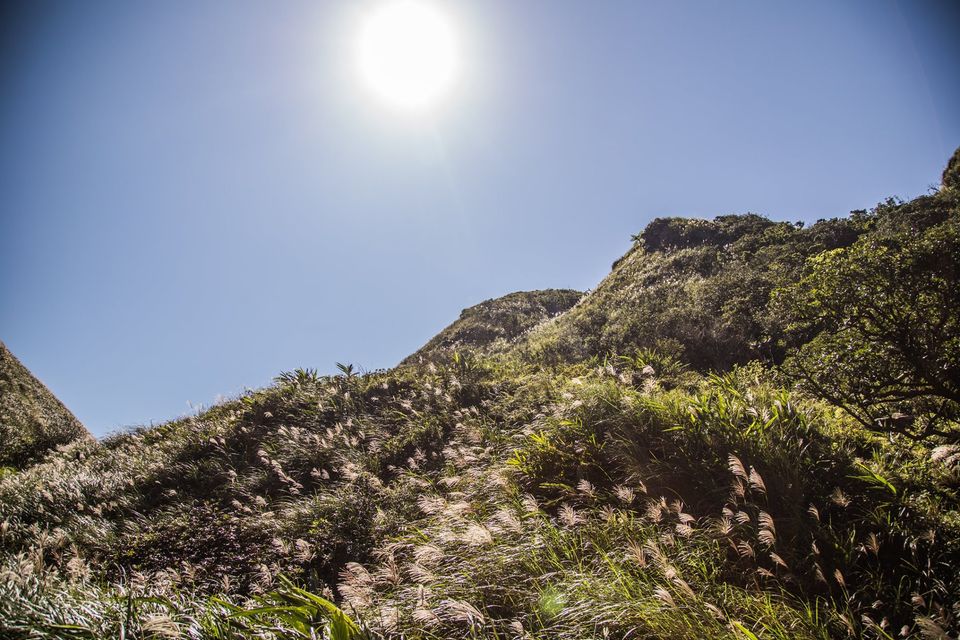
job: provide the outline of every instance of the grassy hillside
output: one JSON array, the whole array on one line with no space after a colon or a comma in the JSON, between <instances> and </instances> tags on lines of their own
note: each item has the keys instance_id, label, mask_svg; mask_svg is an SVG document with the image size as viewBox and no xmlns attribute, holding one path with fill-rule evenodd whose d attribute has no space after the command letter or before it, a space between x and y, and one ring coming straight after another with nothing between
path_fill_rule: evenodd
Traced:
<instances>
[{"instance_id":1,"label":"grassy hillside","mask_svg":"<svg viewBox=\"0 0 960 640\"><path fill-rule=\"evenodd\" d=\"M894 202L806 228L753 216L727 216L711 221L664 219L652 222L602 283L586 297L564 291L517 294L474 307L406 363L389 371L322 377L307 369L281 375L273 386L221 404L197 416L95 442L78 441L44 462L0 479L0 628L6 637L377 638L949 638L960 632L960 424L958 418L960 203L957 182L946 173L942 190L907 203Z\"/></svg>"},{"instance_id":2,"label":"grassy hillside","mask_svg":"<svg viewBox=\"0 0 960 640\"><path fill-rule=\"evenodd\" d=\"M797 280L809 257L828 250L849 246L883 214L882 210L871 214L856 211L850 218L822 221L808 228L790 223L774 222L758 215L724 216L711 220L668 218L655 219L634 241L632 249L614 264L612 272L577 308L539 329L526 345L529 354L549 362L573 360L642 347L669 351L701 371L722 370L757 359L779 363L785 352L781 327L770 314L769 303L773 288Z\"/></svg>"},{"instance_id":3,"label":"grassy hillside","mask_svg":"<svg viewBox=\"0 0 960 640\"><path fill-rule=\"evenodd\" d=\"M0 467L10 467L21 468L41 459L52 448L89 436L86 430L72 414L45 386L26 369L4 344L0 341Z\"/></svg>"},{"instance_id":4,"label":"grassy hillside","mask_svg":"<svg viewBox=\"0 0 960 640\"><path fill-rule=\"evenodd\" d=\"M550 290L518 292L486 301L464 310L456 321L444 329L419 350L404 360L403 364L411 364L424 360L447 359L457 352L468 350L488 352L509 350L517 340L542 323L568 310L578 302L583 294L573 290Z\"/></svg>"}]
</instances>

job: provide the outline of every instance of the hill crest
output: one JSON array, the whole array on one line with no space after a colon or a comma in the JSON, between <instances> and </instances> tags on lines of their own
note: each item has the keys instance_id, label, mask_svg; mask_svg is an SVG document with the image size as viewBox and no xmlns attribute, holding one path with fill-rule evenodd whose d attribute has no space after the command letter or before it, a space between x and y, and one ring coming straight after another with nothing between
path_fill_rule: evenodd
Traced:
<instances>
[{"instance_id":1,"label":"hill crest","mask_svg":"<svg viewBox=\"0 0 960 640\"><path fill-rule=\"evenodd\" d=\"M0 340L0 466L23 467L38 461L50 450L60 445L91 436L79 421L48 388L27 369Z\"/></svg>"}]
</instances>

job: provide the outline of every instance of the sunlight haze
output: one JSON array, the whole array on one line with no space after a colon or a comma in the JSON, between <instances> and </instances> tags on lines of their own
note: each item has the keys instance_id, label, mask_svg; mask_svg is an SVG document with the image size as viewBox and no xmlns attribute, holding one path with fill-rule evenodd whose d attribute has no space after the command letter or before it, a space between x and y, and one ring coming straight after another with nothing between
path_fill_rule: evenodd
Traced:
<instances>
[{"instance_id":1,"label":"sunlight haze","mask_svg":"<svg viewBox=\"0 0 960 640\"><path fill-rule=\"evenodd\" d=\"M376 7L364 18L358 46L360 72L369 89L391 105L406 109L427 109L436 105L455 81L458 68L458 46L455 34L447 17L428 4L411 0L393 0Z\"/></svg>"}]
</instances>

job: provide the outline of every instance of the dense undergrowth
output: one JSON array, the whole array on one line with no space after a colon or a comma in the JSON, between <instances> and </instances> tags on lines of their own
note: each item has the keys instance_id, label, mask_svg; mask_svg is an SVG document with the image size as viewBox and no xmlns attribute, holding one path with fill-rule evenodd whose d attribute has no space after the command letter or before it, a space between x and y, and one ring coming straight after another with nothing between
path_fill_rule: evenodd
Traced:
<instances>
[{"instance_id":1,"label":"dense undergrowth","mask_svg":"<svg viewBox=\"0 0 960 640\"><path fill-rule=\"evenodd\" d=\"M69 445L0 481L0 629L6 637L241 638L950 638L960 632L960 450L955 410L956 309L949 313L956 275L957 193L945 176L943 190L910 203L894 203L805 229L748 215L709 222L672 219L652 223L606 281L563 314L521 331L484 329L497 344L443 342L392 370L322 377L307 369L281 375L273 385L172 423ZM787 302L818 294L830 282L835 296L849 294L841 277L865 260L883 272L886 256L928 277L915 288L918 304L948 312L907 316L906 347L859 316L838 320L824 301L812 315ZM821 393L824 381L810 360L840 358L858 334L904 357L889 359L893 378L911 391L883 398L863 397L863 379L840 368L831 380L842 397ZM542 313L540 298L512 299L508 303ZM499 323L493 300L483 310L483 326ZM580 296L562 292L568 308Z\"/></svg>"}]
</instances>

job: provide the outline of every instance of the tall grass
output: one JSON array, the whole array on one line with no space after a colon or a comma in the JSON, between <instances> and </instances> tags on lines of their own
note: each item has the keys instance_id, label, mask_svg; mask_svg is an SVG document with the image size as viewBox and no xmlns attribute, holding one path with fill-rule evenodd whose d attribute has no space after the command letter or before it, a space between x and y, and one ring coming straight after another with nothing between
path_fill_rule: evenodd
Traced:
<instances>
[{"instance_id":1,"label":"tall grass","mask_svg":"<svg viewBox=\"0 0 960 640\"><path fill-rule=\"evenodd\" d=\"M0 630L9 637L370 638L881 638L957 632L959 517L946 466L949 455L865 432L826 405L774 386L770 372L752 365L721 376L699 376L666 357L650 353L546 367L507 355L461 357L382 372L322 377L304 370L189 419L65 448L43 464L0 478Z\"/></svg>"}]
</instances>

